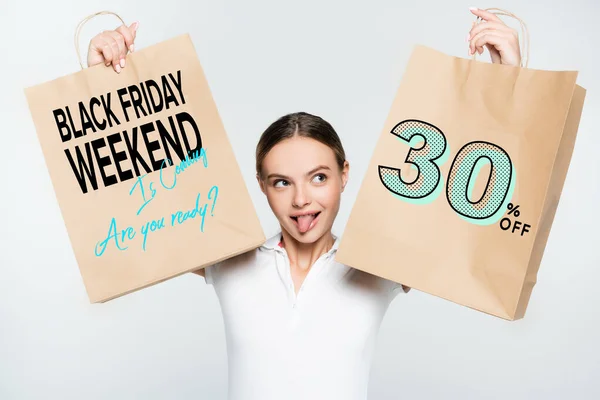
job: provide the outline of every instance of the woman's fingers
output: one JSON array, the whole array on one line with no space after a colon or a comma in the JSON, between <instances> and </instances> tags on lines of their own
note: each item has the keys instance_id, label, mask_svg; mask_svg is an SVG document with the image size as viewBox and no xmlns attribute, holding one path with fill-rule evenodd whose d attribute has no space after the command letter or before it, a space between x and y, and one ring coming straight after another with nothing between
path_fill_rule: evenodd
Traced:
<instances>
[{"instance_id":1,"label":"woman's fingers","mask_svg":"<svg viewBox=\"0 0 600 400\"><path fill-rule=\"evenodd\" d=\"M498 63L518 66L521 62L519 44L519 39L517 31L509 27L493 13L475 8L470 8L472 13L485 21L473 25L466 39L469 41L469 55L477 54L482 54L485 46L489 50L493 63Z\"/></svg>"},{"instance_id":2,"label":"woman's fingers","mask_svg":"<svg viewBox=\"0 0 600 400\"><path fill-rule=\"evenodd\" d=\"M494 30L510 32L514 30L502 23L497 22L493 21L487 22L482 22L473 26L469 33L469 40L476 35L482 31L488 29L494 29Z\"/></svg>"},{"instance_id":3,"label":"woman's fingers","mask_svg":"<svg viewBox=\"0 0 600 400\"><path fill-rule=\"evenodd\" d=\"M89 67L105 62L107 56L110 57L110 49L106 48L107 44L102 34L99 34L91 39L88 49L87 63Z\"/></svg>"},{"instance_id":4,"label":"woman's fingers","mask_svg":"<svg viewBox=\"0 0 600 400\"><path fill-rule=\"evenodd\" d=\"M113 60L113 65L115 68L116 72L120 73L121 68L125 67L125 58L127 51L127 46L126 48L124 37L119 33L115 31L110 31L106 33L113 39L113 40L117 47L117 52L116 56Z\"/></svg>"},{"instance_id":5,"label":"woman's fingers","mask_svg":"<svg viewBox=\"0 0 600 400\"><path fill-rule=\"evenodd\" d=\"M125 44L127 48L130 52L133 52L133 46L135 38L138 25L138 22L134 22L129 28L124 25L122 25L115 30L123 36Z\"/></svg>"},{"instance_id":6,"label":"woman's fingers","mask_svg":"<svg viewBox=\"0 0 600 400\"><path fill-rule=\"evenodd\" d=\"M472 54L475 50L472 39L476 36L486 31L493 32L499 32L513 37L515 42L518 42L518 35L517 31L505 25L506 24L490 21L492 22L483 22L478 24L472 28L467 39L471 41L470 44L471 52ZM483 51L483 48L476 49L481 52Z\"/></svg>"},{"instance_id":7,"label":"woman's fingers","mask_svg":"<svg viewBox=\"0 0 600 400\"><path fill-rule=\"evenodd\" d=\"M483 51L483 46L487 43L479 44L478 39L486 35L492 35L499 36L507 38L509 37L510 33L503 31L495 29L481 29L477 34L470 36L469 51L470 56L477 51L480 55Z\"/></svg>"},{"instance_id":8,"label":"woman's fingers","mask_svg":"<svg viewBox=\"0 0 600 400\"><path fill-rule=\"evenodd\" d=\"M98 64L102 62L107 66L112 65L114 70L118 73L125 67L125 58L128 51L133 52L136 33L139 23L135 22L129 27L123 25L112 31L105 31L100 34L95 36L90 42L88 50L88 67Z\"/></svg>"},{"instance_id":9,"label":"woman's fingers","mask_svg":"<svg viewBox=\"0 0 600 400\"><path fill-rule=\"evenodd\" d=\"M508 65L519 66L521 62L518 41L516 45L511 35L504 32L494 31L483 31L471 40L474 44L475 48L481 48L485 45L490 50L492 46L496 50L500 58L495 60L492 54L492 61Z\"/></svg>"},{"instance_id":10,"label":"woman's fingers","mask_svg":"<svg viewBox=\"0 0 600 400\"><path fill-rule=\"evenodd\" d=\"M119 43L119 39L114 37L112 34L109 33L105 35L106 40L109 45L111 49L112 56L111 61L113 68L119 74L121 70L120 59L121 61L121 54L124 48L124 44L123 41L122 36L119 35L121 39L121 43Z\"/></svg>"},{"instance_id":11,"label":"woman's fingers","mask_svg":"<svg viewBox=\"0 0 600 400\"><path fill-rule=\"evenodd\" d=\"M101 52L102 57L103 55L103 60L106 66L110 66L112 63L115 56L111 40L110 39L112 38L105 36L107 35L102 35L100 39L102 41Z\"/></svg>"},{"instance_id":12,"label":"woman's fingers","mask_svg":"<svg viewBox=\"0 0 600 400\"><path fill-rule=\"evenodd\" d=\"M501 19L496 15L494 13L479 9L474 7L469 7L470 11L475 15L486 21L493 21L503 23Z\"/></svg>"},{"instance_id":13,"label":"woman's fingers","mask_svg":"<svg viewBox=\"0 0 600 400\"><path fill-rule=\"evenodd\" d=\"M481 32L472 38L470 45L470 53L473 54L477 48L478 53L480 49L487 44L495 46L493 47L499 46L501 47L506 45L508 41L507 35L502 32L497 31L493 30L487 30L482 32Z\"/></svg>"},{"instance_id":14,"label":"woman's fingers","mask_svg":"<svg viewBox=\"0 0 600 400\"><path fill-rule=\"evenodd\" d=\"M107 66L113 65L115 71L117 70L116 66L119 65L119 73L120 71L120 67L119 63L120 57L120 52L118 42L109 34L103 32L95 37L91 40L88 52L88 67L103 63Z\"/></svg>"},{"instance_id":15,"label":"woman's fingers","mask_svg":"<svg viewBox=\"0 0 600 400\"><path fill-rule=\"evenodd\" d=\"M488 50L489 51L492 62L493 63L501 64L502 62L501 56L499 52L494 46L490 44L486 44L485 46ZM482 50L480 54L484 53L483 52L483 47Z\"/></svg>"}]
</instances>

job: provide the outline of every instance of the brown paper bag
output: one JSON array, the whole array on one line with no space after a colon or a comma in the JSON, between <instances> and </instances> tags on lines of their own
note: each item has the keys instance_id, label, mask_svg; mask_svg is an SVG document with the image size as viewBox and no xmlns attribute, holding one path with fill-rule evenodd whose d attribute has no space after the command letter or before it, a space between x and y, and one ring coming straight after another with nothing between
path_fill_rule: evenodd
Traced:
<instances>
[{"instance_id":1,"label":"brown paper bag","mask_svg":"<svg viewBox=\"0 0 600 400\"><path fill-rule=\"evenodd\" d=\"M200 268L249 250L263 244L265 237L229 142L190 37L182 35L128 55L125 67L119 75L110 68L100 65L27 89L26 96L53 185L90 302L103 302Z\"/></svg>"},{"instance_id":2,"label":"brown paper bag","mask_svg":"<svg viewBox=\"0 0 600 400\"><path fill-rule=\"evenodd\" d=\"M351 266L486 313L510 320L523 318L533 288L571 158L586 91L576 84L577 72L553 72L480 62L448 56L423 46L417 46L414 50L377 144L341 241L336 260Z\"/></svg>"}]
</instances>

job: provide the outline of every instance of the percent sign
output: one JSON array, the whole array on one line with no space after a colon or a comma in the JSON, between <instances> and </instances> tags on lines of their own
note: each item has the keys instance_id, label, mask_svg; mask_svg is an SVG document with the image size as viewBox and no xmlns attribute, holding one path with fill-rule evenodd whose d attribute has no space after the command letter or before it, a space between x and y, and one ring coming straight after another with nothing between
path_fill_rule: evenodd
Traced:
<instances>
[{"instance_id":1,"label":"percent sign","mask_svg":"<svg viewBox=\"0 0 600 400\"><path fill-rule=\"evenodd\" d=\"M520 206L519 205L515 206L511 203L509 203L507 207L508 211L509 209L508 215L514 214L515 217L519 217L520 215L520 211L518 211L518 210ZM512 208L514 207L514 209Z\"/></svg>"},{"instance_id":2,"label":"percent sign","mask_svg":"<svg viewBox=\"0 0 600 400\"><path fill-rule=\"evenodd\" d=\"M506 230L510 229L512 224L512 233L515 233L515 231L521 231L521 236L528 232L531 225L527 224L523 224L519 221L515 220L513 224L512 220L508 216L512 215L515 217L520 217L519 205L514 205L510 202L507 206L508 212L507 217L504 217L500 222L500 226L502 230Z\"/></svg>"}]
</instances>

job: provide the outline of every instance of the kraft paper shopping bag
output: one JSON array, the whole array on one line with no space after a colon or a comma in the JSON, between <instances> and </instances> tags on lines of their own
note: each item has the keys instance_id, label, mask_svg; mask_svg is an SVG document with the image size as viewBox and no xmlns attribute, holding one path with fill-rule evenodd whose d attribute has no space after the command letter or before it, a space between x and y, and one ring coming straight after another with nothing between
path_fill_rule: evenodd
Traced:
<instances>
[{"instance_id":1,"label":"kraft paper shopping bag","mask_svg":"<svg viewBox=\"0 0 600 400\"><path fill-rule=\"evenodd\" d=\"M265 237L247 190L190 37L187 33L128 55L126 68L118 75L109 67L99 65L26 89L26 95L44 157L90 302L104 302L211 264L257 247L264 242Z\"/></svg>"},{"instance_id":2,"label":"kraft paper shopping bag","mask_svg":"<svg viewBox=\"0 0 600 400\"><path fill-rule=\"evenodd\" d=\"M335 258L351 266L486 313L509 320L523 318L533 289L571 158L586 91L576 84L577 71L547 71L481 62L453 57L423 46L417 46L413 52L373 154Z\"/></svg>"}]
</instances>

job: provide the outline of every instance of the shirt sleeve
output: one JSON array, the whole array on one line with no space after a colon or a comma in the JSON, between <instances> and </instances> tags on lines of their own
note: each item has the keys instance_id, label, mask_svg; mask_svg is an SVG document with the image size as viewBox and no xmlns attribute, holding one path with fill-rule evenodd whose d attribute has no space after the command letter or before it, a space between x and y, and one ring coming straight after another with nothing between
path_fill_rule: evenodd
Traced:
<instances>
[{"instance_id":1,"label":"shirt sleeve","mask_svg":"<svg viewBox=\"0 0 600 400\"><path fill-rule=\"evenodd\" d=\"M206 284L213 285L214 285L215 280L216 276L218 273L218 265L221 263L215 263L217 264L212 264L204 268L205 274L205 276L204 274Z\"/></svg>"},{"instance_id":2,"label":"shirt sleeve","mask_svg":"<svg viewBox=\"0 0 600 400\"><path fill-rule=\"evenodd\" d=\"M392 291L393 295L397 295L399 293L408 293L411 289L412 288L408 287L405 288L402 284L394 282L392 289Z\"/></svg>"},{"instance_id":3,"label":"shirt sleeve","mask_svg":"<svg viewBox=\"0 0 600 400\"><path fill-rule=\"evenodd\" d=\"M214 265L210 265L204 268L204 276L206 284L212 284L212 277L211 273L213 272L211 270L213 266Z\"/></svg>"}]
</instances>

